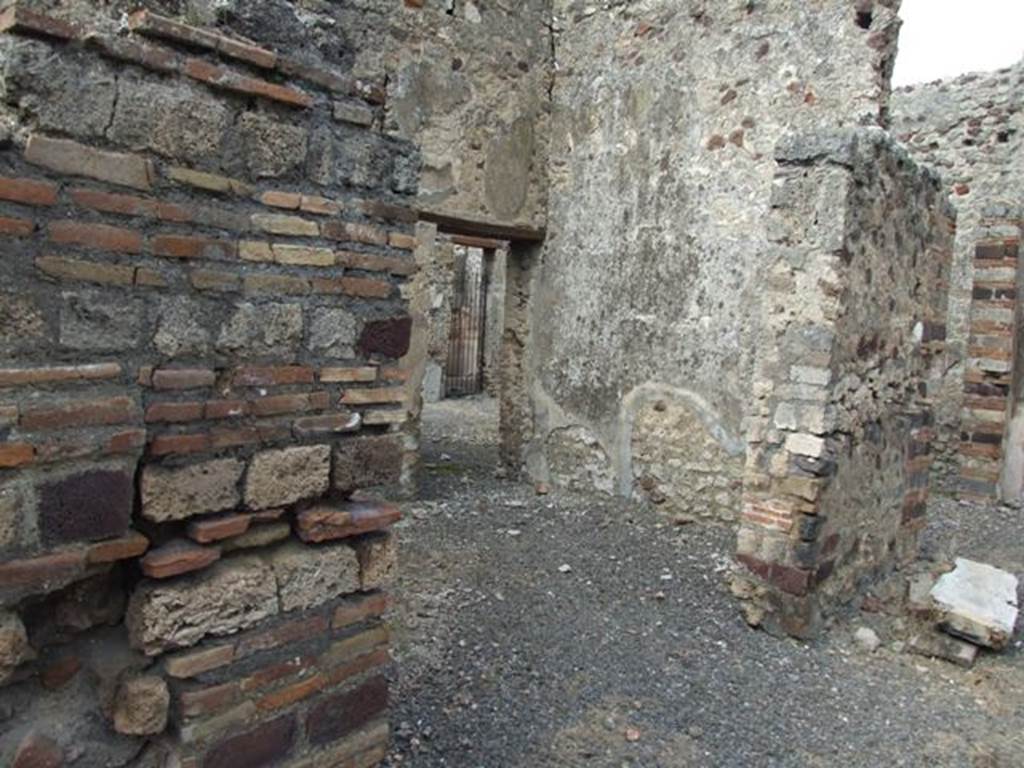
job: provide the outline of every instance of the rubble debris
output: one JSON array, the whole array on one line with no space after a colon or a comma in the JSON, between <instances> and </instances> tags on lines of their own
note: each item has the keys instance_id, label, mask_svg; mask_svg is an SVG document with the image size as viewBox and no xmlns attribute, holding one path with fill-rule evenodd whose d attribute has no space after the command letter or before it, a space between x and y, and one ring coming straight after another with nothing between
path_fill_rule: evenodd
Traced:
<instances>
[{"instance_id":1,"label":"rubble debris","mask_svg":"<svg viewBox=\"0 0 1024 768\"><path fill-rule=\"evenodd\" d=\"M1006 648L1013 634L1018 614L1017 596L1019 583L1017 578L1010 573L986 564L957 557L954 570L941 576L929 593L939 614L939 626L950 634L973 643L997 650Z\"/></svg>"},{"instance_id":2,"label":"rubble debris","mask_svg":"<svg viewBox=\"0 0 1024 768\"><path fill-rule=\"evenodd\" d=\"M973 664L979 651L978 646L938 632L918 633L910 638L906 647L910 652L925 656L942 659L969 669Z\"/></svg>"},{"instance_id":3,"label":"rubble debris","mask_svg":"<svg viewBox=\"0 0 1024 768\"><path fill-rule=\"evenodd\" d=\"M873 629L866 627L860 627L855 632L854 637L859 646L868 653L874 653L881 645L881 641L878 635Z\"/></svg>"}]
</instances>

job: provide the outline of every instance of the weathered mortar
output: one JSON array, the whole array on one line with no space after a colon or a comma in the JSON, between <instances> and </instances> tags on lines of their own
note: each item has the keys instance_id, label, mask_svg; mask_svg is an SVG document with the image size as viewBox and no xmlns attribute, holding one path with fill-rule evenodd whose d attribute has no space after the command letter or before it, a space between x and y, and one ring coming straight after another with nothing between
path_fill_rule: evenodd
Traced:
<instances>
[{"instance_id":1,"label":"weathered mortar","mask_svg":"<svg viewBox=\"0 0 1024 768\"><path fill-rule=\"evenodd\" d=\"M732 519L738 510L743 457L743 412L749 396L766 250L764 223L772 183L774 146L784 129L878 123L884 118L898 22L894 3L861 4L840 0L811 4L778 0L746 3L648 2L625 4L555 3L557 69L553 93L548 237L532 294L529 389L534 431L521 454L535 477L654 499L707 516Z\"/></svg>"}]
</instances>

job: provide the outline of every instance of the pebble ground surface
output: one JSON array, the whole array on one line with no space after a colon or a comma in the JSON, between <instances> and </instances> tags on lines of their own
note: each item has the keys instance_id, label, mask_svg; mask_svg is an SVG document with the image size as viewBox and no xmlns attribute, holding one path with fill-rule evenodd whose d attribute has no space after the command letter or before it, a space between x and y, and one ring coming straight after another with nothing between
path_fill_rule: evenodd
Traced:
<instances>
[{"instance_id":1,"label":"pebble ground surface","mask_svg":"<svg viewBox=\"0 0 1024 768\"><path fill-rule=\"evenodd\" d=\"M399 525L401 574L394 593L393 748L385 766L480 768L779 766L1024 768L1024 645L1019 631L1009 651L983 654L971 670L902 651L902 620L855 609L833 622L820 640L810 644L776 639L745 625L727 588L734 534L728 527L705 524L676 525L658 509L608 497L556 491L540 496L532 486L497 477L497 410L493 400L474 398L431 404L424 413L421 497L405 505L405 518ZM962 504L948 497L933 501L922 557L972 556L1024 576L1024 515L1017 509ZM854 631L865 626L875 629L883 645L871 653L854 640Z\"/></svg>"}]
</instances>

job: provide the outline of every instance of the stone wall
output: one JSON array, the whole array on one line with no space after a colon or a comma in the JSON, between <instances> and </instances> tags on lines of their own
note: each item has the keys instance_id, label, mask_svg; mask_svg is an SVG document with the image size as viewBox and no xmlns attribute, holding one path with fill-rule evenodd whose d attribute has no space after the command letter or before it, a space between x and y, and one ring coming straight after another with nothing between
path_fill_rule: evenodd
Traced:
<instances>
[{"instance_id":1,"label":"stone wall","mask_svg":"<svg viewBox=\"0 0 1024 768\"><path fill-rule=\"evenodd\" d=\"M993 208L1019 207L1024 199L1024 110L1024 64L994 73L965 75L951 81L926 84L897 89L892 96L893 133L903 142L917 162L931 166L941 174L951 199L958 211L958 232L951 280L948 327L949 364L937 403L937 479L970 494L994 495L996 490L991 468L966 467L966 474L961 478L960 465L973 463L970 456L961 459L962 426L961 417L965 407L965 377L969 376L970 320L976 249L980 240L992 238L986 231L993 218L985 213Z\"/></svg>"},{"instance_id":2,"label":"stone wall","mask_svg":"<svg viewBox=\"0 0 1024 768\"><path fill-rule=\"evenodd\" d=\"M406 484L421 353L410 349L409 280L421 256L412 212L421 162L415 145L386 131L384 72L356 78L326 31L311 22L304 37L261 17L257 45L252 15L226 12L217 27L184 25L201 15L120 14L128 4L50 2L10 6L0 14L4 130L0 150L0 233L4 246L0 292L0 703L0 765L157 766L172 755L176 765L372 764L387 751L385 588L394 565L396 508L366 494L374 486L395 494ZM183 3L150 4L175 14Z\"/></svg>"},{"instance_id":3,"label":"stone wall","mask_svg":"<svg viewBox=\"0 0 1024 768\"><path fill-rule=\"evenodd\" d=\"M770 243L755 372L738 555L749 576L733 583L738 595L746 599L748 621L799 636L814 635L820 618L897 564L913 557L927 502L933 417L928 391L942 374L948 282L956 220L937 175L919 167L879 128L792 136L780 143L768 225Z\"/></svg>"},{"instance_id":4,"label":"stone wall","mask_svg":"<svg viewBox=\"0 0 1024 768\"><path fill-rule=\"evenodd\" d=\"M531 428L513 454L536 478L648 499L705 516L733 520L739 507L745 447L743 417L749 398L767 244L764 226L774 170L773 148L785 129L884 122L898 24L893 3L759 1L722 3L658 1L598 4L563 0L555 4L557 66L553 94L548 236L542 261L532 279L526 404L505 412L529 413Z\"/></svg>"}]
</instances>

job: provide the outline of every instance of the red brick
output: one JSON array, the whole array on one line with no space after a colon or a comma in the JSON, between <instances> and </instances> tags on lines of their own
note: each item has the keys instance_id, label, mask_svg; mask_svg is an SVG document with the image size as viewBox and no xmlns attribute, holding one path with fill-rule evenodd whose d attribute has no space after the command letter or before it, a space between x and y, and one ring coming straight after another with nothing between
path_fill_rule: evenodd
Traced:
<instances>
[{"instance_id":1,"label":"red brick","mask_svg":"<svg viewBox=\"0 0 1024 768\"><path fill-rule=\"evenodd\" d=\"M145 553L149 546L149 541L142 533L132 532L123 537L94 544L87 551L86 559L89 564L104 564L124 560L133 559Z\"/></svg>"},{"instance_id":2,"label":"red brick","mask_svg":"<svg viewBox=\"0 0 1024 768\"><path fill-rule=\"evenodd\" d=\"M159 369L153 372L152 384L156 389L169 390L180 390L212 387L216 380L215 371L208 369Z\"/></svg>"},{"instance_id":3,"label":"red brick","mask_svg":"<svg viewBox=\"0 0 1024 768\"><path fill-rule=\"evenodd\" d=\"M382 530L401 519L401 511L396 507L380 502L345 502L331 505L324 504L301 511L296 516L296 532L303 541L314 543L351 537L369 532Z\"/></svg>"},{"instance_id":4,"label":"red brick","mask_svg":"<svg viewBox=\"0 0 1024 768\"><path fill-rule=\"evenodd\" d=\"M258 429L251 427L231 430L224 429L211 431L209 438L211 448L217 450L261 443L264 438Z\"/></svg>"},{"instance_id":5,"label":"red brick","mask_svg":"<svg viewBox=\"0 0 1024 768\"><path fill-rule=\"evenodd\" d=\"M81 281L107 285L132 286L135 282L136 269L131 266L94 262L49 255L36 256L35 262L36 268L48 276L60 279Z\"/></svg>"},{"instance_id":6,"label":"red brick","mask_svg":"<svg viewBox=\"0 0 1024 768\"><path fill-rule=\"evenodd\" d=\"M116 433L111 435L107 442L106 451L109 454L116 454L131 453L145 446L146 438L146 433L144 429L132 429Z\"/></svg>"},{"instance_id":7,"label":"red brick","mask_svg":"<svg viewBox=\"0 0 1024 768\"><path fill-rule=\"evenodd\" d=\"M121 375L122 369L119 363L100 363L71 366L60 366L37 368L22 368L0 369L0 386L12 386L72 381L85 381L114 379Z\"/></svg>"},{"instance_id":8,"label":"red brick","mask_svg":"<svg viewBox=\"0 0 1024 768\"><path fill-rule=\"evenodd\" d=\"M77 188L70 191L70 196L76 205L104 212L119 214L135 217L146 217L175 222L191 222L193 217L189 209L173 203L167 203L125 194L111 193L85 188Z\"/></svg>"},{"instance_id":9,"label":"red brick","mask_svg":"<svg viewBox=\"0 0 1024 768\"><path fill-rule=\"evenodd\" d=\"M24 219L0 216L0 235L6 235L14 237L27 237L32 235L35 229L34 222Z\"/></svg>"},{"instance_id":10,"label":"red brick","mask_svg":"<svg viewBox=\"0 0 1024 768\"><path fill-rule=\"evenodd\" d=\"M243 658L253 654L310 638L326 632L328 628L328 622L325 616L315 615L282 624L270 630L241 637L236 645L236 658Z\"/></svg>"},{"instance_id":11,"label":"red brick","mask_svg":"<svg viewBox=\"0 0 1024 768\"><path fill-rule=\"evenodd\" d=\"M218 50L222 55L244 61L255 66L267 69L275 69L277 62L277 53L259 47L250 43L225 37L219 37Z\"/></svg>"},{"instance_id":12,"label":"red brick","mask_svg":"<svg viewBox=\"0 0 1024 768\"><path fill-rule=\"evenodd\" d=\"M336 608L333 615L332 624L333 629L340 629L363 621L367 619L381 617L388 607L388 597L382 593L375 593L353 600L347 600Z\"/></svg>"},{"instance_id":13,"label":"red brick","mask_svg":"<svg viewBox=\"0 0 1024 768\"><path fill-rule=\"evenodd\" d=\"M311 708L307 716L307 736L311 744L319 745L340 739L371 721L387 709L387 681L381 676L375 676L356 689L324 699Z\"/></svg>"},{"instance_id":14,"label":"red brick","mask_svg":"<svg viewBox=\"0 0 1024 768\"><path fill-rule=\"evenodd\" d=\"M144 418L147 423L158 422L166 422L173 423L193 421L202 419L204 415L204 404L200 402L186 402L182 403L172 402L154 403L147 407Z\"/></svg>"},{"instance_id":15,"label":"red brick","mask_svg":"<svg viewBox=\"0 0 1024 768\"><path fill-rule=\"evenodd\" d=\"M401 387L385 387L381 388L369 388L347 389L341 399L341 403L348 405L377 405L397 403L402 403L406 395L405 389Z\"/></svg>"},{"instance_id":16,"label":"red brick","mask_svg":"<svg viewBox=\"0 0 1024 768\"><path fill-rule=\"evenodd\" d=\"M235 658L233 645L226 645L218 647L185 653L168 658L165 663L165 670L169 676L180 679L186 679L223 666L231 663Z\"/></svg>"},{"instance_id":17,"label":"red brick","mask_svg":"<svg viewBox=\"0 0 1024 768\"><path fill-rule=\"evenodd\" d=\"M359 414L346 412L297 419L292 425L292 430L296 437L303 438L324 435L339 434L358 431L361 425L361 418Z\"/></svg>"},{"instance_id":18,"label":"red brick","mask_svg":"<svg viewBox=\"0 0 1024 768\"><path fill-rule=\"evenodd\" d=\"M257 768L274 765L284 761L290 752L295 741L297 729L294 714L288 714L269 722L262 723L250 731L229 737L216 744L206 754L202 764L207 768Z\"/></svg>"},{"instance_id":19,"label":"red brick","mask_svg":"<svg viewBox=\"0 0 1024 768\"><path fill-rule=\"evenodd\" d=\"M265 205L273 207L293 210L297 210L301 204L302 195L297 193L284 192L280 191L265 191L259 197L259 202Z\"/></svg>"},{"instance_id":20,"label":"red brick","mask_svg":"<svg viewBox=\"0 0 1024 768\"><path fill-rule=\"evenodd\" d=\"M250 413L249 405L246 401L240 400L216 400L206 402L204 412L205 419L219 419L232 418L244 416Z\"/></svg>"},{"instance_id":21,"label":"red brick","mask_svg":"<svg viewBox=\"0 0 1024 768\"><path fill-rule=\"evenodd\" d=\"M58 196L58 187L53 184L38 180L26 178L0 177L0 199L23 204L37 206L51 206L57 203Z\"/></svg>"},{"instance_id":22,"label":"red brick","mask_svg":"<svg viewBox=\"0 0 1024 768\"><path fill-rule=\"evenodd\" d=\"M144 190L151 189L154 172L152 162L138 156L100 150L68 140L52 138L33 133L28 140L25 151L25 158L28 162L45 167L62 174L84 176L112 183Z\"/></svg>"},{"instance_id":23,"label":"red brick","mask_svg":"<svg viewBox=\"0 0 1024 768\"><path fill-rule=\"evenodd\" d=\"M390 654L386 648L381 648L361 656L350 662L334 668L325 673L329 687L335 687L346 681L371 669L382 666L390 662Z\"/></svg>"},{"instance_id":24,"label":"red brick","mask_svg":"<svg viewBox=\"0 0 1024 768\"><path fill-rule=\"evenodd\" d=\"M350 296L365 298L389 298L394 291L394 287L386 281L354 277L342 277L341 281L343 288L343 293Z\"/></svg>"},{"instance_id":25,"label":"red brick","mask_svg":"<svg viewBox=\"0 0 1024 768\"><path fill-rule=\"evenodd\" d=\"M414 250L417 244L416 237L403 233L391 232L388 236L388 241L389 245L395 248L406 250Z\"/></svg>"},{"instance_id":26,"label":"red brick","mask_svg":"<svg viewBox=\"0 0 1024 768\"><path fill-rule=\"evenodd\" d=\"M359 205L360 210L367 216L374 218L382 219L405 223L414 223L418 221L420 215L415 211L409 208L388 203L378 200L362 200Z\"/></svg>"},{"instance_id":27,"label":"red brick","mask_svg":"<svg viewBox=\"0 0 1024 768\"><path fill-rule=\"evenodd\" d=\"M258 416L266 416L307 411L327 407L327 404L322 397L315 401L310 394L294 394L265 397L252 401L251 405L252 413ZM326 393L313 393L322 395Z\"/></svg>"},{"instance_id":28,"label":"red brick","mask_svg":"<svg viewBox=\"0 0 1024 768\"><path fill-rule=\"evenodd\" d=\"M385 272L396 275L406 276L414 274L418 271L418 267L413 259L394 256L384 256L376 254L359 253L348 251L338 251L336 255L336 264L347 268L373 272Z\"/></svg>"},{"instance_id":29,"label":"red brick","mask_svg":"<svg viewBox=\"0 0 1024 768\"><path fill-rule=\"evenodd\" d=\"M355 242L373 245L386 245L388 241L388 236L386 232L370 225L349 222L329 221L323 224L322 231L324 236L334 240Z\"/></svg>"},{"instance_id":30,"label":"red brick","mask_svg":"<svg viewBox=\"0 0 1024 768\"><path fill-rule=\"evenodd\" d=\"M235 253L235 245L231 243L201 236L165 235L152 237L151 244L151 250L154 255L172 258L191 259L206 258L211 259L231 259Z\"/></svg>"},{"instance_id":31,"label":"red brick","mask_svg":"<svg viewBox=\"0 0 1024 768\"><path fill-rule=\"evenodd\" d=\"M127 253L141 253L144 239L138 232L102 224L93 224L74 221L56 221L49 224L49 237L55 243L79 245L96 249Z\"/></svg>"},{"instance_id":32,"label":"red brick","mask_svg":"<svg viewBox=\"0 0 1024 768\"><path fill-rule=\"evenodd\" d=\"M84 550L77 549L72 551L57 552L30 559L12 560L0 563L0 592L7 588L29 588L41 592L50 591L51 587L60 586L83 571L86 563Z\"/></svg>"},{"instance_id":33,"label":"red brick","mask_svg":"<svg viewBox=\"0 0 1024 768\"><path fill-rule=\"evenodd\" d=\"M128 25L131 30L147 36L162 38L177 42L216 51L219 34L179 22L169 18L159 15L147 10L139 10L128 16Z\"/></svg>"},{"instance_id":34,"label":"red brick","mask_svg":"<svg viewBox=\"0 0 1024 768\"><path fill-rule=\"evenodd\" d=\"M5 9L0 15L0 32L11 32L37 34L64 40L71 40L77 37L78 31L73 25L61 20L29 10L16 3Z\"/></svg>"},{"instance_id":35,"label":"red brick","mask_svg":"<svg viewBox=\"0 0 1024 768\"><path fill-rule=\"evenodd\" d=\"M180 70L187 76L215 87L243 94L263 97L293 106L307 108L313 106L314 100L310 95L300 90L278 85L256 78L246 76L232 70L212 64L202 59L187 58Z\"/></svg>"},{"instance_id":36,"label":"red brick","mask_svg":"<svg viewBox=\"0 0 1024 768\"><path fill-rule=\"evenodd\" d=\"M242 534L248 530L252 521L252 516L245 514L227 514L214 517L206 517L190 521L187 527L188 536L195 541L202 544L210 543Z\"/></svg>"},{"instance_id":37,"label":"red brick","mask_svg":"<svg viewBox=\"0 0 1024 768\"><path fill-rule=\"evenodd\" d=\"M187 717L204 716L215 712L234 701L240 693L240 686L235 680L224 684L208 687L192 691L183 691L178 696L179 706L181 714Z\"/></svg>"},{"instance_id":38,"label":"red brick","mask_svg":"<svg viewBox=\"0 0 1024 768\"><path fill-rule=\"evenodd\" d=\"M247 41L231 38L210 30L184 24L145 10L134 12L129 18L129 25L135 31L149 36L163 38L216 51L227 57L234 58L265 69L274 69L277 63L277 57L274 52L259 47Z\"/></svg>"},{"instance_id":39,"label":"red brick","mask_svg":"<svg viewBox=\"0 0 1024 768\"><path fill-rule=\"evenodd\" d=\"M314 369L306 366L284 366L280 367L244 367L237 370L233 378L234 386L272 386L294 384L311 384L314 380Z\"/></svg>"},{"instance_id":40,"label":"red brick","mask_svg":"<svg viewBox=\"0 0 1024 768\"><path fill-rule=\"evenodd\" d=\"M80 401L69 403L63 406L51 408L38 408L23 411L19 423L22 428L31 430L44 429L59 429L73 427L107 425L129 422L137 418L137 406L130 397L115 397L102 400Z\"/></svg>"},{"instance_id":41,"label":"red brick","mask_svg":"<svg viewBox=\"0 0 1024 768\"><path fill-rule=\"evenodd\" d=\"M174 540L148 552L139 562L142 572L150 578L164 579L203 569L220 559L220 550L215 547L205 547L186 540Z\"/></svg>"},{"instance_id":42,"label":"red brick","mask_svg":"<svg viewBox=\"0 0 1024 768\"><path fill-rule=\"evenodd\" d=\"M179 65L179 56L167 49L143 43L136 39L111 35L106 35L91 31L86 36L85 43L109 58L136 64L162 73L175 73Z\"/></svg>"},{"instance_id":43,"label":"red brick","mask_svg":"<svg viewBox=\"0 0 1024 768\"><path fill-rule=\"evenodd\" d=\"M209 450L211 446L211 439L209 435L200 434L192 435L161 435L156 437L150 442L149 449L150 455L159 456L174 454L187 454Z\"/></svg>"},{"instance_id":44,"label":"red brick","mask_svg":"<svg viewBox=\"0 0 1024 768\"><path fill-rule=\"evenodd\" d=\"M35 459L36 454L35 449L32 445L23 443L4 443L0 445L0 468L14 468L31 464Z\"/></svg>"},{"instance_id":45,"label":"red brick","mask_svg":"<svg viewBox=\"0 0 1024 768\"><path fill-rule=\"evenodd\" d=\"M286 707L308 698L322 690L327 682L326 678L318 673L308 678L276 690L256 700L257 709L264 712L272 711Z\"/></svg>"}]
</instances>

